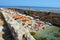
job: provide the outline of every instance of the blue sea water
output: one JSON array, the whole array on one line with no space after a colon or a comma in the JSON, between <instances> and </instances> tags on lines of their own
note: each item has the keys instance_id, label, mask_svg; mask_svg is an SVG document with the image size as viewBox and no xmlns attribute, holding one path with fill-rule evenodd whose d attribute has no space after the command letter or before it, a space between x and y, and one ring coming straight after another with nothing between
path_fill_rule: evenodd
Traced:
<instances>
[{"instance_id":1,"label":"blue sea water","mask_svg":"<svg viewBox=\"0 0 60 40\"><path fill-rule=\"evenodd\" d=\"M44 7L32 6L0 6L0 8L20 8L27 9L32 8L32 10L60 10L60 7Z\"/></svg>"}]
</instances>

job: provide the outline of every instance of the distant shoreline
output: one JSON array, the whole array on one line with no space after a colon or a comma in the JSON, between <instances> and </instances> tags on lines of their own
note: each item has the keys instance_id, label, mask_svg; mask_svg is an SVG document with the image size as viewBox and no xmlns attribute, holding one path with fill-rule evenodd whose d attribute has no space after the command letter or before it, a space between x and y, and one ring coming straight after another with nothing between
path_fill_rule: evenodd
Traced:
<instances>
[{"instance_id":1,"label":"distant shoreline","mask_svg":"<svg viewBox=\"0 0 60 40\"><path fill-rule=\"evenodd\" d=\"M0 8L18 8L27 9L32 8L34 10L60 10L60 7L45 7L33 6L0 6Z\"/></svg>"},{"instance_id":2,"label":"distant shoreline","mask_svg":"<svg viewBox=\"0 0 60 40\"><path fill-rule=\"evenodd\" d=\"M35 11L40 12L38 11L45 12L49 12L56 13L60 13L60 10L35 10L31 9L30 11ZM29 9L19 8L13 8L16 9L26 10L30 10Z\"/></svg>"}]
</instances>

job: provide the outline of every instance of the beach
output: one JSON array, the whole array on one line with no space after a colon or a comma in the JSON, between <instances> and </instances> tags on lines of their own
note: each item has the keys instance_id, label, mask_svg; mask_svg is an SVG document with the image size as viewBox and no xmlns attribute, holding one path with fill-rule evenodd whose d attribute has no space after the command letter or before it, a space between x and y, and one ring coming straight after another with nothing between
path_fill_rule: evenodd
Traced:
<instances>
[{"instance_id":1,"label":"beach","mask_svg":"<svg viewBox=\"0 0 60 40\"><path fill-rule=\"evenodd\" d=\"M54 26L52 23L49 22L50 19L52 19L51 16L45 13L50 13L50 12L41 12L39 15L36 15L36 13L39 13L41 11L37 12L37 11L32 11L33 12L33 15L31 14L31 10L30 10L30 13L31 15L29 15L27 11L29 11L28 9L27 11L25 10L24 9L21 11L21 9L19 10L19 9L13 9L11 8L11 9L9 8L8 9L3 9L3 11L2 12L6 19L7 22L10 23L15 30L15 31L17 34L18 35L18 39L19 37L22 37L23 34L25 34L26 36L27 36L27 38L30 38L31 39L31 38L33 39L36 38L36 40L40 40L39 38L41 37L42 38L41 40L43 39L49 39L50 40L50 39L55 39L55 40L57 39L57 40L59 40L59 38L56 38L56 39L54 37L55 34L54 34L55 32L58 33L57 35L60 35L59 33L59 30L60 28L58 28L58 26ZM49 20L46 21L44 20L43 21L39 19L41 13L43 13L43 15L41 17L44 17L46 18L49 19ZM49 35L53 35L53 38L50 38L51 36L46 35L48 33ZM55 16L58 18L59 21L59 15L56 16L56 15L54 15L54 18ZM40 32L43 34L41 36L39 36L40 35ZM26 32L30 37L29 37L26 35ZM58 29L57 31L54 30ZM13 33L12 30L10 30ZM51 34L51 32L54 32ZM43 35L45 35L44 38ZM50 29L52 29L52 31ZM58 21L56 20L56 21ZM16 26L14 27L14 26ZM50 30L48 31L48 30ZM21 34L21 33L23 33ZM37 38L37 37L39 37ZM18 10L19 10L19 11ZM26 11L26 12L25 11ZM35 13L34 13L35 12ZM25 13L25 14L24 13ZM53 14L53 13L52 13ZM56 14L56 13L55 13ZM59 13L58 13L59 14ZM53 15L52 16L53 16ZM54 20L54 19L53 19ZM10 27L9 28L10 28ZM21 32L21 33L20 33ZM48 36L48 37L47 37ZM60 37L60 36L59 37ZM43 37L43 38L42 37ZM21 38L20 38L21 39ZM49 38L50 38L50 39Z\"/></svg>"}]
</instances>

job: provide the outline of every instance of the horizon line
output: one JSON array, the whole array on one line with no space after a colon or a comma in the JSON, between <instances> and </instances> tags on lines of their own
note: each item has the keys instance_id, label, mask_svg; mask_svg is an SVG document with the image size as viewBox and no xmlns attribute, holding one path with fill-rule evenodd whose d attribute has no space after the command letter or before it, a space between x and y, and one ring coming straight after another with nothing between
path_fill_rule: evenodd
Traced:
<instances>
[{"instance_id":1,"label":"horizon line","mask_svg":"<svg viewBox=\"0 0 60 40\"><path fill-rule=\"evenodd\" d=\"M49 7L49 6L26 6L26 7ZM0 6L0 7L7 7L7 6ZM10 7L14 7L14 6L10 6ZM59 6L58 8L60 8ZM17 7L15 6L15 7ZM21 7L23 7L21 6ZM56 8L56 7L55 7Z\"/></svg>"}]
</instances>

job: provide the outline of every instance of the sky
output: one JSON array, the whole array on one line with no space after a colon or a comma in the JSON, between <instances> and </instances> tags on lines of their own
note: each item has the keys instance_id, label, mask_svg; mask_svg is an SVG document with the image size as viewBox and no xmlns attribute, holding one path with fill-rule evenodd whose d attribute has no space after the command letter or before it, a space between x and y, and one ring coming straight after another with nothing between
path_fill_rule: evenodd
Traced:
<instances>
[{"instance_id":1,"label":"sky","mask_svg":"<svg viewBox=\"0 0 60 40\"><path fill-rule=\"evenodd\" d=\"M34 6L47 7L60 7L60 0L0 0L0 6Z\"/></svg>"}]
</instances>

